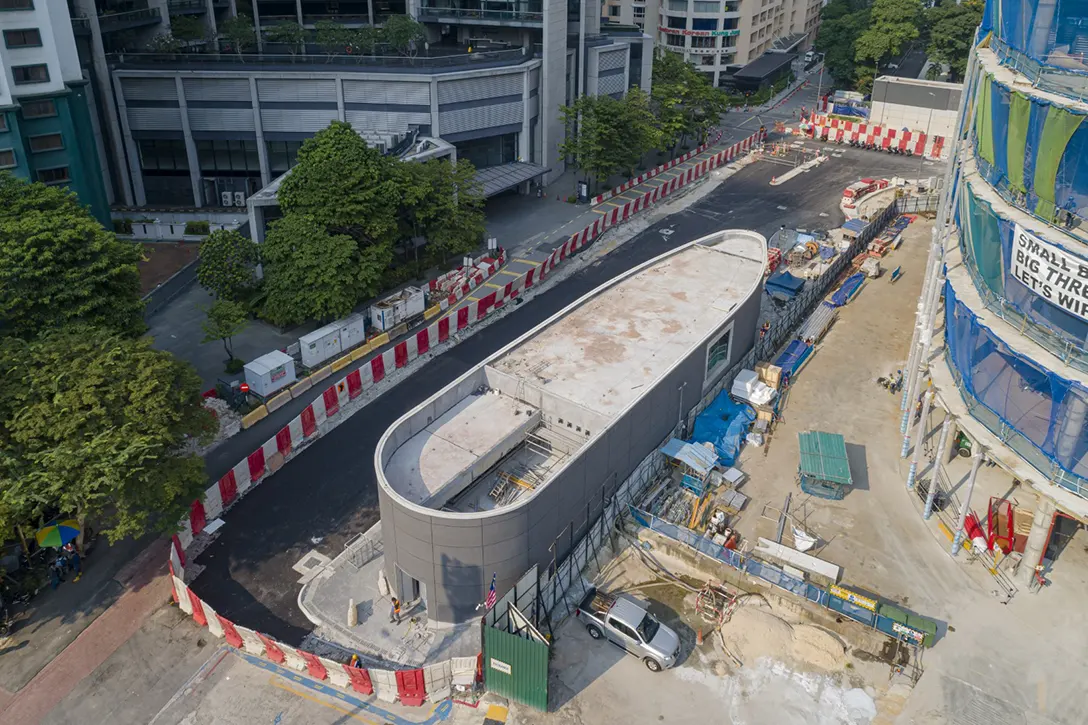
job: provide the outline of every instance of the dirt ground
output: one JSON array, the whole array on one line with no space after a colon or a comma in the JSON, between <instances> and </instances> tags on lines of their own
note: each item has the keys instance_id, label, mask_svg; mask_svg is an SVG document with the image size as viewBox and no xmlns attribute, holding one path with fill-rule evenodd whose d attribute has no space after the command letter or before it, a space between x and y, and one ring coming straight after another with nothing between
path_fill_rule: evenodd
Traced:
<instances>
[{"instance_id":1,"label":"dirt ground","mask_svg":"<svg viewBox=\"0 0 1088 725\"><path fill-rule=\"evenodd\" d=\"M189 263L197 258L199 253L200 243L192 242L141 242L144 259L138 265L140 274L141 294L146 294L164 282Z\"/></svg>"}]
</instances>

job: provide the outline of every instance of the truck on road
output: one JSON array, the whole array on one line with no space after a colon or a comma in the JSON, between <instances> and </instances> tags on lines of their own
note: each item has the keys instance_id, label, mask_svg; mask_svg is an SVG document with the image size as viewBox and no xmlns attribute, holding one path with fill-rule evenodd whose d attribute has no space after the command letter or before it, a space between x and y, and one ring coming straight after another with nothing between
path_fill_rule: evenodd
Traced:
<instances>
[{"instance_id":1,"label":"truck on road","mask_svg":"<svg viewBox=\"0 0 1088 725\"><path fill-rule=\"evenodd\" d=\"M610 595L591 587L576 611L576 615L586 626L588 634L595 640L605 639L643 661L646 667L654 672L673 667L677 662L680 649L680 640L678 635L648 612L647 603L627 594Z\"/></svg>"}]
</instances>

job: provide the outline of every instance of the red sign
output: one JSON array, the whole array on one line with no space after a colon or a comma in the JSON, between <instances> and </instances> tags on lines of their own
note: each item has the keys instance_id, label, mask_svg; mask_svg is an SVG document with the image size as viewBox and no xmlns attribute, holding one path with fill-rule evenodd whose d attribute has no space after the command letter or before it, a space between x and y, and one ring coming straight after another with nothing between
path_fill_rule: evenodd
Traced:
<instances>
[{"instance_id":1,"label":"red sign","mask_svg":"<svg viewBox=\"0 0 1088 725\"><path fill-rule=\"evenodd\" d=\"M250 389L250 386L246 383L241 383L239 387L239 390L243 393L248 393Z\"/></svg>"}]
</instances>

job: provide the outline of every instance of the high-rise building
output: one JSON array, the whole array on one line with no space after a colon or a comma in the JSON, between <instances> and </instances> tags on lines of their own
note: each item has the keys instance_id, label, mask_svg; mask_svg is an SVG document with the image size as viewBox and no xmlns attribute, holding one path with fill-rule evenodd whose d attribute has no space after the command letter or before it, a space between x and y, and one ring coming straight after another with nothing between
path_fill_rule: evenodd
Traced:
<instances>
[{"instance_id":1,"label":"high-rise building","mask_svg":"<svg viewBox=\"0 0 1088 725\"><path fill-rule=\"evenodd\" d=\"M1032 583L1036 565L1061 558L1062 546L1088 522L1088 156L1088 4L1031 0L989 0L968 66L951 174L942 202L908 370L920 368L932 378L908 387L907 406L912 412L918 399L932 389L938 424L948 421L939 439L975 457L966 484L957 490L965 511L974 510L997 548L1013 549L1023 557L1017 573L1021 586ZM1000 478L996 489L985 490L980 471Z\"/></svg>"},{"instance_id":2,"label":"high-rise building","mask_svg":"<svg viewBox=\"0 0 1088 725\"><path fill-rule=\"evenodd\" d=\"M93 132L88 87L80 69L69 11L65 3L42 0L3 0L0 4L0 29L3 39L0 49L0 65L3 69L3 78L0 82L0 168L27 179L70 187L101 221L108 222L109 209Z\"/></svg>"},{"instance_id":3,"label":"high-rise building","mask_svg":"<svg viewBox=\"0 0 1088 725\"><path fill-rule=\"evenodd\" d=\"M636 25L655 37L657 45L668 51L683 55L685 59L707 74L715 86L729 86L734 73L767 52L793 52L810 46L818 29L821 0L606 0L602 12L607 19Z\"/></svg>"}]
</instances>

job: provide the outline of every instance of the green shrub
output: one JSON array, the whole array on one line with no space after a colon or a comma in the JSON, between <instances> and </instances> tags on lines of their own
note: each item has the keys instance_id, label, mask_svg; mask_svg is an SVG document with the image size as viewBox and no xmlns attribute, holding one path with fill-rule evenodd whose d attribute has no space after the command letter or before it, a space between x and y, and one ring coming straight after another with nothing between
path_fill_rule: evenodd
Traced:
<instances>
[{"instance_id":1,"label":"green shrub","mask_svg":"<svg viewBox=\"0 0 1088 725\"><path fill-rule=\"evenodd\" d=\"M245 361L239 358L233 358L226 363L225 370L227 374L237 374L243 371L245 363Z\"/></svg>"},{"instance_id":2,"label":"green shrub","mask_svg":"<svg viewBox=\"0 0 1088 725\"><path fill-rule=\"evenodd\" d=\"M117 220L113 220L113 228L115 233L129 235L133 234L133 223L131 219L121 219Z\"/></svg>"},{"instance_id":3,"label":"green shrub","mask_svg":"<svg viewBox=\"0 0 1088 725\"><path fill-rule=\"evenodd\" d=\"M184 233L187 235L198 235L205 236L210 233L210 223L207 221L188 221L186 224Z\"/></svg>"}]
</instances>

